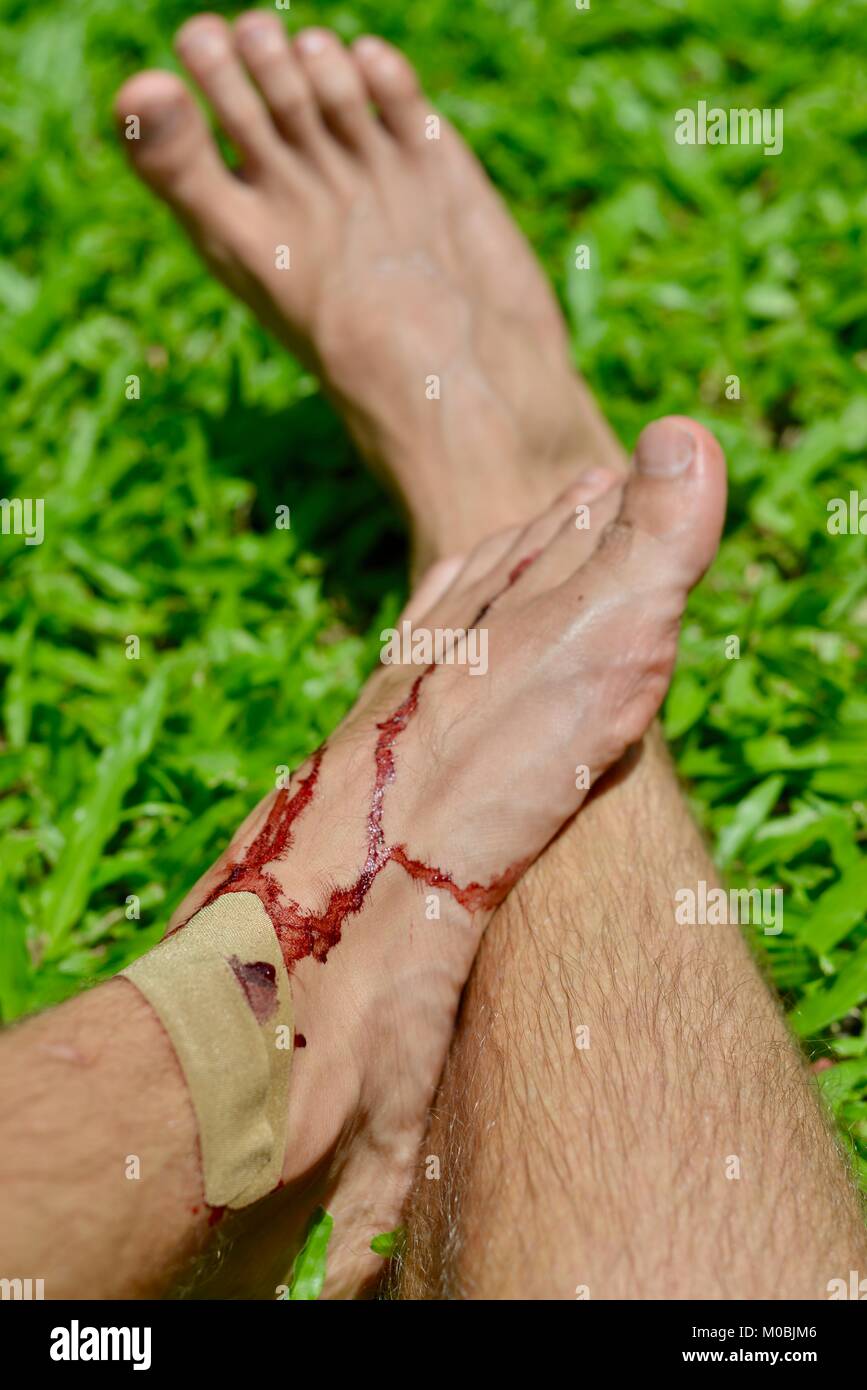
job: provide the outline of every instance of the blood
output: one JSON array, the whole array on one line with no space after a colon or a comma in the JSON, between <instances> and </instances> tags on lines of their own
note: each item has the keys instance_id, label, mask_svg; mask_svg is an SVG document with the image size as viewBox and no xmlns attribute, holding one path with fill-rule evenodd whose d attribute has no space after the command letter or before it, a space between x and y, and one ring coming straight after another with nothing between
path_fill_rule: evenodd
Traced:
<instances>
[{"instance_id":1,"label":"blood","mask_svg":"<svg viewBox=\"0 0 867 1390\"><path fill-rule=\"evenodd\" d=\"M213 1227L219 1224L223 1218L227 1209L226 1206L211 1206L209 1209L208 1226Z\"/></svg>"},{"instance_id":2,"label":"blood","mask_svg":"<svg viewBox=\"0 0 867 1390\"><path fill-rule=\"evenodd\" d=\"M305 1035L297 1031L294 1035L294 1048L306 1048L307 1042Z\"/></svg>"},{"instance_id":3,"label":"blood","mask_svg":"<svg viewBox=\"0 0 867 1390\"><path fill-rule=\"evenodd\" d=\"M259 897L274 926L286 966L290 973L297 961L310 956L324 963L337 942L348 919L359 913L376 878L389 863L396 863L414 880L445 891L470 912L495 908L526 869L529 860L518 861L486 884L458 885L447 871L411 857L403 844L387 845L383 828L385 794L396 778L395 745L418 710L423 684L437 668L433 662L416 677L409 692L391 715L376 726L378 735L374 753L374 780L367 816L367 843L364 863L354 883L333 889L323 910L308 912L285 893L267 866L284 859L292 844L294 824L313 801L327 744L323 744L312 756L311 769L292 792L284 787L278 791L262 829L196 911L229 892L250 892ZM251 989L261 992L263 985L261 974L252 983L250 972L260 972L265 962L244 965L235 957L230 962L255 1011ZM522 559L510 573L501 593L517 581L537 556L537 552ZM469 626L476 627L500 593L483 605ZM306 1040L299 1033L295 1046L306 1046Z\"/></svg>"},{"instance_id":4,"label":"blood","mask_svg":"<svg viewBox=\"0 0 867 1390\"><path fill-rule=\"evenodd\" d=\"M236 954L228 958L228 962L232 969L258 1022L262 1024L266 1023L276 1010L278 1002L276 975L275 967L269 962L263 961L243 963Z\"/></svg>"},{"instance_id":5,"label":"blood","mask_svg":"<svg viewBox=\"0 0 867 1390\"><path fill-rule=\"evenodd\" d=\"M391 860L399 865L414 879L434 888L445 888L459 904L471 912L493 909L502 901L529 865L531 859L517 861L487 885L474 882L462 887L456 884L449 873L409 857L403 845L393 845L390 852Z\"/></svg>"},{"instance_id":6,"label":"blood","mask_svg":"<svg viewBox=\"0 0 867 1390\"><path fill-rule=\"evenodd\" d=\"M527 555L520 560L509 574L509 584L510 586L516 582L526 570L538 557L541 552L538 550Z\"/></svg>"}]
</instances>

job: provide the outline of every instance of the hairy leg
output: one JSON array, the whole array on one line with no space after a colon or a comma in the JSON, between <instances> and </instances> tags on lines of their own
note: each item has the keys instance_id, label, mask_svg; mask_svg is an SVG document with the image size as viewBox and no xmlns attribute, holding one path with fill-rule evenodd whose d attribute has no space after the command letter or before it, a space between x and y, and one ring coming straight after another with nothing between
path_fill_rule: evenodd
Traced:
<instances>
[{"instance_id":1,"label":"hairy leg","mask_svg":"<svg viewBox=\"0 0 867 1390\"><path fill-rule=\"evenodd\" d=\"M522 521L588 466L622 467L616 442L569 365L565 332L542 275L477 164L449 125L437 116L402 55L376 38L361 39L349 54L327 30L306 31L290 45L274 15L252 13L229 28L215 16L196 16L178 35L179 53L238 152L243 177L231 176L184 85L170 73L141 73L119 94L118 111L128 151L140 175L172 206L209 263L322 378L366 458L398 490L411 520L417 565L470 546L497 527ZM715 1163L712 1118L732 1155L764 1142L781 1171L766 1181L766 1211L773 1211L777 1183L811 1159L848 1202L818 1111L803 1084L797 1056L736 934L673 927L672 891L696 877L713 878L664 756L649 749L634 772L585 811L496 917L466 999L462 1028L441 1100L447 1129L466 1140L458 1243L466 1252L462 1279L479 1278L485 1246L471 1237L481 1185L500 1181L494 1140L519 1153L521 1129L497 1111L497 1092L538 1115L539 1168L531 1146L514 1164L510 1193L521 1179L546 1196L546 1168L564 1174L569 1192L606 1234L616 1217L595 1178L607 1163L611 1189L651 1192L649 1215L624 1196L621 1213L634 1229L651 1220L677 1256L689 1249L679 1232L697 1223L685 1197L681 1217L678 1195ZM569 1000L573 1010L609 1022L594 1050L569 1051ZM742 1194L759 1192L755 1153L723 1191L745 1224L756 1216ZM457 1201L458 1166L454 1161L426 1190ZM553 1257L539 1231L535 1270L520 1277L543 1285ZM423 1231L417 1228L405 1284L421 1283ZM506 1278L509 1250L489 1251L483 1279ZM579 1228L565 1259L590 1263ZM460 1120L476 1083L485 1095L471 1121ZM635 1185L630 1167L645 1153L656 1157ZM773 1126L751 1118L759 1099L777 1120ZM508 1040L526 1014L526 1037L515 1049ZM564 1166L584 1152L580 1184ZM552 1087L558 1074L567 1078L567 1106ZM291 267L275 268L275 250L291 251ZM130 117L140 116L141 140L128 140ZM785 1133L798 1123L809 1137L798 1143ZM599 1270L604 1268L606 1241L598 1241ZM656 1088L644 1101L648 1073Z\"/></svg>"},{"instance_id":2,"label":"hairy leg","mask_svg":"<svg viewBox=\"0 0 867 1390\"><path fill-rule=\"evenodd\" d=\"M525 868L583 803L586 792L647 728L666 691L687 593L715 552L724 511L725 470L717 445L695 425L688 459L683 425L661 422L645 433L656 446L628 482L592 495L601 539L575 528L575 506L589 495L581 482L522 531L484 543L416 610L416 630L458 633L468 625L491 654L490 670L455 661L389 662L370 679L352 713L288 784L261 803L176 914L169 969L164 954L144 968L182 1020L180 1059L191 1036L210 1059L210 1071L190 1093L198 1116L203 1092L217 1095L234 1133L253 1117L248 1164L269 1194L264 1207L230 1217L236 1256L211 1272L239 1292L273 1292L311 1207L325 1199L336 1223L327 1286L332 1296L355 1296L381 1272L370 1238L398 1223L468 972L487 921ZM232 1204L225 1186L197 1197L191 1110L159 1036L128 998L129 982L116 982L4 1039L0 1129L3 1135L0 1222L3 1267L31 1268L32 1251L41 1252L53 1291L161 1290ZM287 1142L262 1111L261 1070L247 1067L252 1010L259 1062L287 1025L277 1012L281 956L292 982L294 1040L303 1039L288 1080ZM123 1059L144 1047L160 1074L160 1086L146 1088L141 1113ZM257 899L265 928L248 959L226 926ZM59 1213L79 1223L81 1248L66 1261L50 1258ZM72 1182L52 1184L43 1158L60 1150ZM117 1233L132 1225L137 1235L118 1270ZM199 1128L205 1170L219 1143ZM186 964L175 957L187 931L204 935L194 937ZM134 1157L142 1186L124 1184L125 1165ZM225 899L216 920L191 917ZM233 1003L241 1015L241 1039L228 1025ZM579 788L572 769L584 760L589 780ZM119 1042L114 1035L126 1007L133 1015ZM239 1225L260 1249L251 1267L251 1241L237 1241ZM189 1006L193 969L200 1019ZM667 439L669 469L654 468Z\"/></svg>"},{"instance_id":3,"label":"hairy leg","mask_svg":"<svg viewBox=\"0 0 867 1390\"><path fill-rule=\"evenodd\" d=\"M682 800L662 741L655 735L524 877L489 927L474 968L428 1138L411 1214L398 1294L404 1298L827 1298L828 1281L867 1267L867 1242L857 1197L800 1056L736 926L680 926L674 920L674 892L701 879L714 883L714 870Z\"/></svg>"}]
</instances>

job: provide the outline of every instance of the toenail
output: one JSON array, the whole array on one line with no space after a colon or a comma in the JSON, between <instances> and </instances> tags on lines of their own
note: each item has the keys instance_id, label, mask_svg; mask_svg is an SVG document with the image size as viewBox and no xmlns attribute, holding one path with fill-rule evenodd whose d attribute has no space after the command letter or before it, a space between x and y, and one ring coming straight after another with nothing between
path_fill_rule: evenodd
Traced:
<instances>
[{"instance_id":1,"label":"toenail","mask_svg":"<svg viewBox=\"0 0 867 1390\"><path fill-rule=\"evenodd\" d=\"M283 41L281 36L270 23L247 24L239 30L239 36L241 43L245 46L263 53L275 53L282 50Z\"/></svg>"},{"instance_id":2,"label":"toenail","mask_svg":"<svg viewBox=\"0 0 867 1390\"><path fill-rule=\"evenodd\" d=\"M368 55L372 57L377 57L381 55L386 51L383 46L375 36L365 36L358 39L353 46L356 52Z\"/></svg>"},{"instance_id":3,"label":"toenail","mask_svg":"<svg viewBox=\"0 0 867 1390\"><path fill-rule=\"evenodd\" d=\"M158 140L162 141L171 133L178 123L178 119L182 109L182 103L177 100L169 100L154 109L141 119L140 128L140 138L143 145Z\"/></svg>"},{"instance_id":4,"label":"toenail","mask_svg":"<svg viewBox=\"0 0 867 1390\"><path fill-rule=\"evenodd\" d=\"M401 63L397 55L384 44L374 37L366 37L361 39L354 45L355 49L375 61L381 74L389 75L396 74L400 71Z\"/></svg>"},{"instance_id":5,"label":"toenail","mask_svg":"<svg viewBox=\"0 0 867 1390\"><path fill-rule=\"evenodd\" d=\"M328 46L329 38L323 30L306 30L299 35L297 41L299 47L308 54L320 53Z\"/></svg>"},{"instance_id":6,"label":"toenail","mask_svg":"<svg viewBox=\"0 0 867 1390\"><path fill-rule=\"evenodd\" d=\"M188 54L199 56L216 56L226 51L226 46L223 36L209 29L202 28L193 30L183 38L183 49Z\"/></svg>"},{"instance_id":7,"label":"toenail","mask_svg":"<svg viewBox=\"0 0 867 1390\"><path fill-rule=\"evenodd\" d=\"M660 477L673 477L684 473L695 458L696 444L693 435L679 425L666 420L653 422L643 431L638 441L635 459L638 470L646 475Z\"/></svg>"}]
</instances>

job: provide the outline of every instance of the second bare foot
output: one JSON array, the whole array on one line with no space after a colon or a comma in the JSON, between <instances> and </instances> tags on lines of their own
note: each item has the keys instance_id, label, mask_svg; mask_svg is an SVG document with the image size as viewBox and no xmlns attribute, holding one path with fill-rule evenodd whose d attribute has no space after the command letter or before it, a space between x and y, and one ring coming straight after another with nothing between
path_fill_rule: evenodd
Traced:
<instances>
[{"instance_id":1,"label":"second bare foot","mask_svg":"<svg viewBox=\"0 0 867 1390\"><path fill-rule=\"evenodd\" d=\"M414 71L400 52L378 38L361 38L350 51L327 29L304 30L291 44L277 16L252 10L231 27L215 15L198 15L181 27L177 53L206 96L241 160L237 171L227 167L199 108L181 80L169 72L141 72L121 89L116 109L136 172L173 208L209 265L301 359L319 373L366 457L396 488L412 521L418 564L471 547L485 534L526 520L590 463L621 467L620 449L570 364L564 322L539 265L474 155L422 93Z\"/></svg>"}]
</instances>

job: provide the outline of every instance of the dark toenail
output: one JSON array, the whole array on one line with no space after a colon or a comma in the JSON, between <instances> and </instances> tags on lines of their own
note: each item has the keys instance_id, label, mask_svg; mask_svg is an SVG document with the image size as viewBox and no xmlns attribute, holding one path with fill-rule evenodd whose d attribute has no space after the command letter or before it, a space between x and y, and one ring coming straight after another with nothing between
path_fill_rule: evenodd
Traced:
<instances>
[{"instance_id":1,"label":"dark toenail","mask_svg":"<svg viewBox=\"0 0 867 1390\"><path fill-rule=\"evenodd\" d=\"M182 103L175 100L170 100L141 118L140 125L140 137L142 144L146 144L157 141L162 141L173 132L178 125L182 109Z\"/></svg>"}]
</instances>

